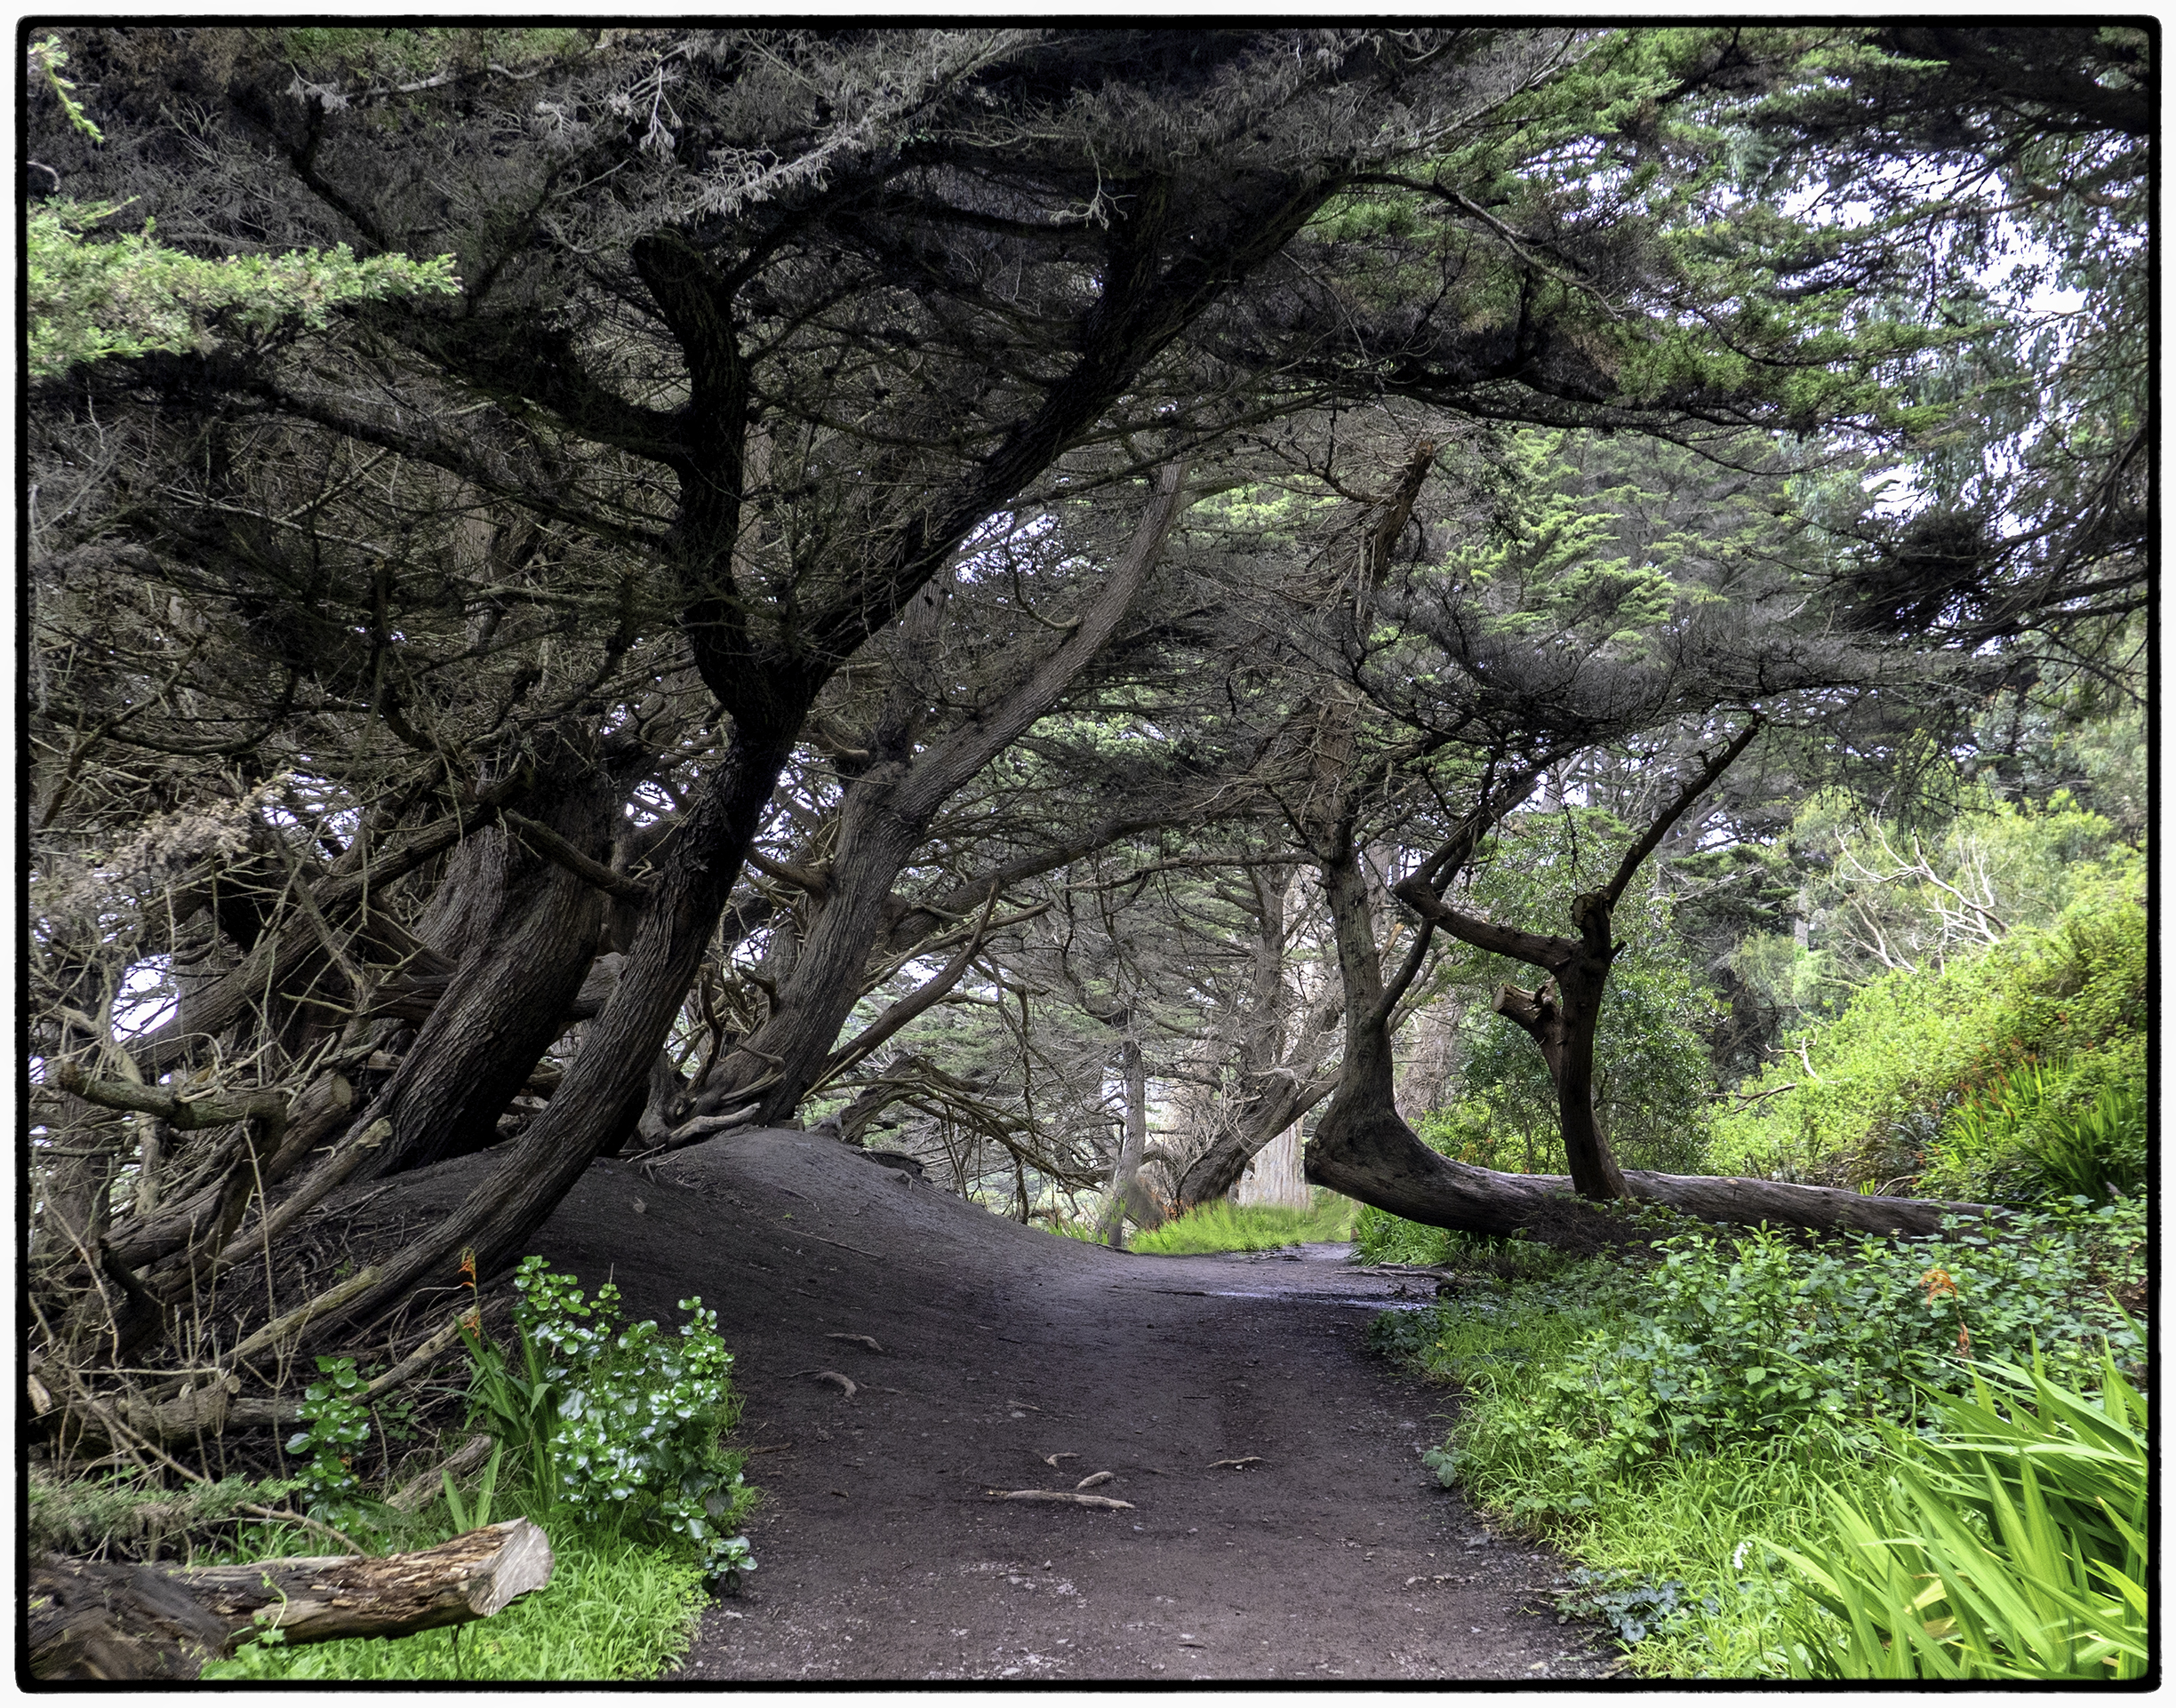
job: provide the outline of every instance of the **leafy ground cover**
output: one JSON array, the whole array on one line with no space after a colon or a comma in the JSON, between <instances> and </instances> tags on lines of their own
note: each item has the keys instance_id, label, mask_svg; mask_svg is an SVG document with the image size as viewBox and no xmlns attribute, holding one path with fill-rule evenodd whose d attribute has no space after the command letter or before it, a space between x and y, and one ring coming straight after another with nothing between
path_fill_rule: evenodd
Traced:
<instances>
[{"instance_id":1,"label":"leafy ground cover","mask_svg":"<svg viewBox=\"0 0 2176 1708\"><path fill-rule=\"evenodd\" d=\"M1324 1193L1308 1210L1269 1206L1239 1206L1224 1200L1212 1201L1153 1230L1134 1234L1127 1249L1139 1253L1173 1255L1276 1249L1299 1244L1350 1240L1356 1206L1351 1200Z\"/></svg>"},{"instance_id":2,"label":"leafy ground cover","mask_svg":"<svg viewBox=\"0 0 2176 1708\"><path fill-rule=\"evenodd\" d=\"M556 1562L551 1584L484 1624L396 1640L367 1640L288 1648L272 1632L205 1670L206 1679L276 1680L619 1680L652 1677L685 1652L708 1589L756 1568L741 1526L756 1498L724 1441L740 1410L715 1315L695 1297L680 1301L688 1320L670 1334L652 1321L627 1322L617 1289L607 1281L591 1298L534 1257L517 1270L511 1351L484 1337L479 1312L463 1327L471 1365L468 1423L492 1434L495 1450L467 1489L443 1476L440 1497L412 1516L370 1496L355 1467L371 1433L352 1359L324 1359L301 1407L304 1426L287 1445L300 1461L292 1487L316 1522L334 1526L372 1552L417 1548L510 1515L532 1518L551 1536ZM291 1525L244 1533L236 1560L323 1551L323 1538Z\"/></svg>"},{"instance_id":3,"label":"leafy ground cover","mask_svg":"<svg viewBox=\"0 0 2176 1708\"><path fill-rule=\"evenodd\" d=\"M1468 1394L1450 1437L1426 1459L1439 1477L1583 1563L1561 1602L1565 1616L1601 1617L1630 1646L1636 1670L1661 1676L1873 1676L1848 1646L1854 1627L1790 1561L1837 1558L1839 1512L1892 1514L1915 1486L1954 1491L1956 1481L1911 1482L1913 1456L1939 1455L1988 1372L2012 1385L1986 1417L2021 1417L2012 1372L2043 1352L2042 1379L2095 1407L2143 1354L2142 1337L2111 1297L2142 1270L2144 1206L2124 1200L2060 1217L2023 1217L2000 1235L1955 1227L1940 1240L1892 1249L1875 1241L1798 1243L1762 1232L1726 1238L1703 1229L1660 1238L1649 1259L1564 1261L1521 1279L1476 1276L1452 1305L1379 1318L1371 1336L1379 1349ZM2067 1654L2092 1677L2125 1676L2122 1642L2101 1655L2052 1613L2042 1631L1964 1652L1964 1624L1907 1608L1953 1670L1925 1676L2011 1676ZM2128 1605L2115 1577L2142 1582L2121 1537L2105 1525L2071 1549L2103 1615ZM2072 1409L2042 1400L2050 1438L2098 1450ZM1988 1552L2009 1546L1996 1515L1955 1520ZM2049 1558L2068 1557L2043 1528L2035 1546ZM1893 1584L1894 1570L1868 1562L1868 1580Z\"/></svg>"}]
</instances>

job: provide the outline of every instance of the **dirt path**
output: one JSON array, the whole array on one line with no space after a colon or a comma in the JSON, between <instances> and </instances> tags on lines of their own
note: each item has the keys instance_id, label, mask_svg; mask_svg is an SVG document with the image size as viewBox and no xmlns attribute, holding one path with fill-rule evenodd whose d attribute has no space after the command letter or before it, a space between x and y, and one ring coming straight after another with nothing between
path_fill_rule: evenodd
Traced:
<instances>
[{"instance_id":1,"label":"dirt path","mask_svg":"<svg viewBox=\"0 0 2176 1708\"><path fill-rule=\"evenodd\" d=\"M1536 1596L1561 1568L1553 1556L1488 1528L1418 1462L1441 1434L1448 1397L1400 1382L1361 1345L1370 1312L1396 1301L1395 1279L1355 1273L1334 1246L1284 1256L1156 1258L1109 1252L1018 1226L823 1138L768 1132L680 1152L648 1171L610 1163L593 1169L540 1235L536 1247L592 1284L612 1273L636 1314L673 1320L676 1299L694 1292L717 1309L747 1404L741 1435L766 1504L751 1534L760 1565L740 1596L708 1611L684 1680L1552 1680L1593 1677L1605 1664ZM1128 1511L1001 1501L989 1489L1064 1490L1108 1471L1092 1492L1132 1503ZM432 1171L430 1195L464 1192L472 1166ZM852 1397L818 1371L836 1371L857 1385Z\"/></svg>"}]
</instances>

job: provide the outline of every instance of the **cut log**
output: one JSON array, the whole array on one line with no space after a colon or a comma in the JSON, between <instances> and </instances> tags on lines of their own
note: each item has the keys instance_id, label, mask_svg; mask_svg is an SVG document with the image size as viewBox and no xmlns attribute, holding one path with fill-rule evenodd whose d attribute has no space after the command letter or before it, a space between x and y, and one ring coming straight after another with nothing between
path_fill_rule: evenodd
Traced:
<instances>
[{"instance_id":1,"label":"cut log","mask_svg":"<svg viewBox=\"0 0 2176 1708\"><path fill-rule=\"evenodd\" d=\"M546 1533L527 1520L518 1519L475 1530L429 1550L383 1557L340 1556L267 1560L245 1565L181 1568L82 1562L49 1556L34 1568L31 1584L29 1672L39 1680L194 1679L205 1660L225 1653L256 1629L277 1627L291 1643L406 1635L491 1616L550 1579L554 1560Z\"/></svg>"}]
</instances>

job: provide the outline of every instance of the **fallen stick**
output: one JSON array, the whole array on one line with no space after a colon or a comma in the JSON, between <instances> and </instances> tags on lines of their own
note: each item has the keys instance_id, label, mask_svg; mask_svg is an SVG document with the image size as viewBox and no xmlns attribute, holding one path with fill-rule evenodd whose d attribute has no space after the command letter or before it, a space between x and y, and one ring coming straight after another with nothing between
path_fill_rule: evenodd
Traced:
<instances>
[{"instance_id":1,"label":"fallen stick","mask_svg":"<svg viewBox=\"0 0 2176 1708\"><path fill-rule=\"evenodd\" d=\"M546 1533L524 1518L469 1532L431 1549L391 1556L269 1559L244 1565L179 1568L46 1558L32 1570L28 1672L39 1680L194 1679L205 1659L231 1651L241 1640L261 1629L277 1628L290 1644L348 1638L401 1636L492 1616L550 1579L554 1560Z\"/></svg>"},{"instance_id":2,"label":"fallen stick","mask_svg":"<svg viewBox=\"0 0 2176 1708\"><path fill-rule=\"evenodd\" d=\"M1246 1456L1242 1457L1224 1459L1212 1462L1208 1468L1232 1467L1243 1467L1250 1465L1267 1462L1260 1456Z\"/></svg>"},{"instance_id":3,"label":"fallen stick","mask_svg":"<svg viewBox=\"0 0 2176 1708\"><path fill-rule=\"evenodd\" d=\"M1115 1473L1108 1471L1100 1471L1087 1476L1076 1484L1076 1489L1082 1490L1100 1486L1103 1483L1115 1480Z\"/></svg>"},{"instance_id":4,"label":"fallen stick","mask_svg":"<svg viewBox=\"0 0 2176 1708\"><path fill-rule=\"evenodd\" d=\"M484 1433L473 1435L443 1462L412 1479L391 1496L388 1504L400 1511L416 1511L442 1489L441 1475L459 1478L484 1465L494 1446L493 1438Z\"/></svg>"},{"instance_id":5,"label":"fallen stick","mask_svg":"<svg viewBox=\"0 0 2176 1708\"><path fill-rule=\"evenodd\" d=\"M1041 1461L1054 1470L1059 1468L1059 1460L1066 1458L1072 1458L1081 1457L1076 1453L1062 1452L1043 1457Z\"/></svg>"},{"instance_id":6,"label":"fallen stick","mask_svg":"<svg viewBox=\"0 0 2176 1708\"><path fill-rule=\"evenodd\" d=\"M986 1496L994 1499L1077 1504L1094 1508L1117 1510L1135 1510L1132 1503L1110 1497L1069 1491L1054 1491L1030 1489L1008 1491L987 1489Z\"/></svg>"}]
</instances>

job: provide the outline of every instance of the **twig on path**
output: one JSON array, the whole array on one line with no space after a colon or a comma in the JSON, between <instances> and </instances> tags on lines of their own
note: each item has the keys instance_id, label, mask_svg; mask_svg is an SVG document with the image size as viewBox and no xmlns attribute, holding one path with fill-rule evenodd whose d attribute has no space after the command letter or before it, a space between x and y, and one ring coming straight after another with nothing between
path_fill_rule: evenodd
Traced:
<instances>
[{"instance_id":1,"label":"twig on path","mask_svg":"<svg viewBox=\"0 0 2176 1708\"><path fill-rule=\"evenodd\" d=\"M991 1489L986 1490L987 1496L993 1499L1076 1504L1093 1508L1115 1510L1135 1510L1132 1503L1110 1497L1068 1491L1054 1491L1030 1489L1007 1491Z\"/></svg>"},{"instance_id":2,"label":"twig on path","mask_svg":"<svg viewBox=\"0 0 2176 1708\"><path fill-rule=\"evenodd\" d=\"M879 1261L884 1261L873 1254L844 1243L812 1234L802 1234L798 1236L814 1240L823 1243Z\"/></svg>"},{"instance_id":3,"label":"twig on path","mask_svg":"<svg viewBox=\"0 0 2176 1708\"><path fill-rule=\"evenodd\" d=\"M1059 1460L1065 1458L1070 1458L1081 1457L1076 1453L1058 1453L1048 1456L1043 1456L1043 1462L1054 1470L1059 1468Z\"/></svg>"},{"instance_id":4,"label":"twig on path","mask_svg":"<svg viewBox=\"0 0 2176 1708\"><path fill-rule=\"evenodd\" d=\"M1114 1480L1116 1473L1108 1471L1101 1471L1087 1476L1075 1485L1076 1489L1084 1490Z\"/></svg>"},{"instance_id":5,"label":"twig on path","mask_svg":"<svg viewBox=\"0 0 2176 1708\"><path fill-rule=\"evenodd\" d=\"M1221 1459L1212 1463L1208 1468L1216 1468L1228 1466L1236 1468L1266 1462L1261 1456L1246 1456L1242 1457Z\"/></svg>"}]
</instances>

